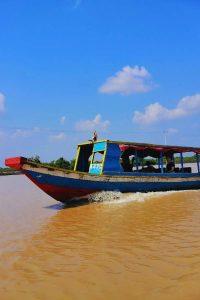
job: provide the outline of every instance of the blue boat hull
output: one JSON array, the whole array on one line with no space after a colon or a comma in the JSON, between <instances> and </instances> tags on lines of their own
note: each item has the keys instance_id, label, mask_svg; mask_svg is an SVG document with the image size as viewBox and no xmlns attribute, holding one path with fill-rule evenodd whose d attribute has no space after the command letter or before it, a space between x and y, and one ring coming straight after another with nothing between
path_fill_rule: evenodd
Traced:
<instances>
[{"instance_id":1,"label":"blue boat hull","mask_svg":"<svg viewBox=\"0 0 200 300\"><path fill-rule=\"evenodd\" d=\"M127 192L141 192L160 191L179 190L183 190L200 189L200 180L199 176L194 177L184 177L178 180L177 181L177 177L173 178L163 178L163 180L155 180L155 177L143 176L140 181L135 181L135 177L123 177L116 180L116 176L112 178L113 177L105 177L105 180L96 180L96 175L93 180L91 175L90 180L81 178L71 178L46 174L34 171L25 171L25 174L38 186L44 191L51 196L57 200L64 202L70 199L80 197L100 191L119 191L124 193Z\"/></svg>"}]
</instances>

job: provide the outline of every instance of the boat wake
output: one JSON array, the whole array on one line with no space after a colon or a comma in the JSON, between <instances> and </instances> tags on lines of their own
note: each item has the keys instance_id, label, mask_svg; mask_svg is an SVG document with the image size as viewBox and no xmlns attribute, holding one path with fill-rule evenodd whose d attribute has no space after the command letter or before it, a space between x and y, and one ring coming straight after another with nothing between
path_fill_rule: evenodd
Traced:
<instances>
[{"instance_id":1,"label":"boat wake","mask_svg":"<svg viewBox=\"0 0 200 300\"><path fill-rule=\"evenodd\" d=\"M88 199L90 202L99 203L99 202L111 204L120 204L131 202L143 202L148 200L164 198L177 193L184 193L189 191L175 191L157 192L153 192L143 193L139 192L133 193L123 193L116 191L103 191L90 195Z\"/></svg>"}]
</instances>

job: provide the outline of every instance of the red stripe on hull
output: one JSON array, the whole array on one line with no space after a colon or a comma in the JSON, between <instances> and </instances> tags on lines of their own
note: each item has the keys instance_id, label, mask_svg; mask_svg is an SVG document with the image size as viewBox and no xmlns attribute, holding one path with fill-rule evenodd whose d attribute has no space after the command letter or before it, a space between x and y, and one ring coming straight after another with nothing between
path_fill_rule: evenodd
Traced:
<instances>
[{"instance_id":1,"label":"red stripe on hull","mask_svg":"<svg viewBox=\"0 0 200 300\"><path fill-rule=\"evenodd\" d=\"M28 178L42 190L50 196L57 200L57 201L64 202L71 199L76 198L82 197L95 192L94 190L84 189L76 189L68 187L63 187L47 184L42 184L33 179L32 177L27 174L25 174Z\"/></svg>"}]
</instances>

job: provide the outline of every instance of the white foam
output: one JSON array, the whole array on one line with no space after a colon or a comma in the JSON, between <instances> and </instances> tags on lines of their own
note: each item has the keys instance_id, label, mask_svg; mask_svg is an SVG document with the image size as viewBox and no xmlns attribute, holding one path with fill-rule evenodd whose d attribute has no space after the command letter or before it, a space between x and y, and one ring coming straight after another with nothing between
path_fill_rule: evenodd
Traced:
<instances>
[{"instance_id":1,"label":"white foam","mask_svg":"<svg viewBox=\"0 0 200 300\"><path fill-rule=\"evenodd\" d=\"M153 192L143 193L139 192L133 193L122 193L118 191L103 191L90 195L89 197L89 201L98 203L100 202L112 204L118 204L132 202L143 202L149 200L158 198L162 198L176 193L184 193L187 191L175 191L157 192Z\"/></svg>"}]
</instances>

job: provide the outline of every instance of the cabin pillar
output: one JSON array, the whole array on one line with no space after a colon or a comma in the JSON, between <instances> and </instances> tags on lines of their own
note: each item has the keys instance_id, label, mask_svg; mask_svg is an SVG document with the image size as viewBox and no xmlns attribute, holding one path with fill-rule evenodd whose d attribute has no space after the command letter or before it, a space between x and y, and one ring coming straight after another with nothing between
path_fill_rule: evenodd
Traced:
<instances>
[{"instance_id":1,"label":"cabin pillar","mask_svg":"<svg viewBox=\"0 0 200 300\"><path fill-rule=\"evenodd\" d=\"M181 151L180 155L181 169L182 173L184 171L183 158L183 153Z\"/></svg>"},{"instance_id":2,"label":"cabin pillar","mask_svg":"<svg viewBox=\"0 0 200 300\"><path fill-rule=\"evenodd\" d=\"M163 160L163 152L160 152L160 163L161 169L161 173L164 173Z\"/></svg>"},{"instance_id":3,"label":"cabin pillar","mask_svg":"<svg viewBox=\"0 0 200 300\"><path fill-rule=\"evenodd\" d=\"M157 158L158 169L162 168L161 167L160 161L160 157Z\"/></svg>"},{"instance_id":4,"label":"cabin pillar","mask_svg":"<svg viewBox=\"0 0 200 300\"><path fill-rule=\"evenodd\" d=\"M135 152L135 157L136 167L137 172L138 170L138 154L136 149Z\"/></svg>"},{"instance_id":5,"label":"cabin pillar","mask_svg":"<svg viewBox=\"0 0 200 300\"><path fill-rule=\"evenodd\" d=\"M198 173L200 173L200 167L199 154L197 152L196 156L197 166Z\"/></svg>"}]
</instances>

